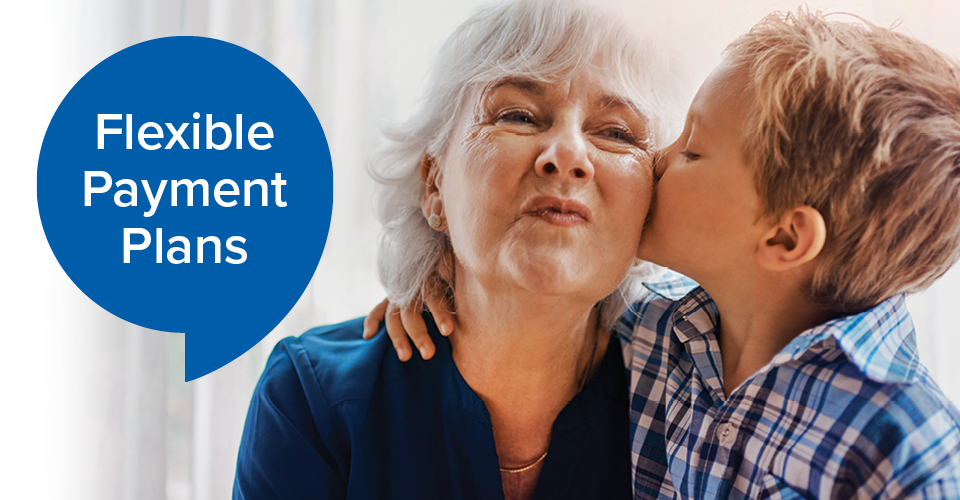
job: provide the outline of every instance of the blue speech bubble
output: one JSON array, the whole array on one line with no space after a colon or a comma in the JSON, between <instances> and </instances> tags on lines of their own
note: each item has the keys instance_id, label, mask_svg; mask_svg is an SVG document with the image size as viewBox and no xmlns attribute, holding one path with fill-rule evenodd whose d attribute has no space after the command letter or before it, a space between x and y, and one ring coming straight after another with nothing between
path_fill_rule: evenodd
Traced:
<instances>
[{"instance_id":1,"label":"blue speech bubble","mask_svg":"<svg viewBox=\"0 0 960 500\"><path fill-rule=\"evenodd\" d=\"M244 353L273 329L297 302L314 274L325 244L332 210L332 166L322 126L305 97L281 71L256 54L227 42L197 37L170 37L143 42L114 54L89 71L65 97L47 128L38 162L37 199L45 235L60 265L80 290L101 307L124 320L151 329L186 333L186 380L193 380L217 369Z\"/></svg>"}]
</instances>

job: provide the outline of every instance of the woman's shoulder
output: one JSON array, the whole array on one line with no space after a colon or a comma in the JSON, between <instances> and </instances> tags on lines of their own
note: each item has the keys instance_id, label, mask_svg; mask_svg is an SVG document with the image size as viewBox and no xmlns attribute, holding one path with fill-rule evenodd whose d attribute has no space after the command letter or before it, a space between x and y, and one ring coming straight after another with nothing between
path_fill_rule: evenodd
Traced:
<instances>
[{"instance_id":1,"label":"woman's shoulder","mask_svg":"<svg viewBox=\"0 0 960 500\"><path fill-rule=\"evenodd\" d=\"M357 444L357 430L366 420L368 406L377 384L384 379L381 366L390 344L386 334L366 342L361 338L362 319L311 329L300 336L286 338L276 343L251 400L239 453L234 497L255 498L328 498L344 496L350 472L350 459Z\"/></svg>"},{"instance_id":2,"label":"woman's shoulder","mask_svg":"<svg viewBox=\"0 0 960 500\"><path fill-rule=\"evenodd\" d=\"M295 390L298 386L308 396L321 396L328 406L346 400L364 399L370 396L390 345L389 338L384 334L369 340L362 339L363 317L346 322L313 328L297 337L289 337L278 342L268 360L261 381L261 385L274 385L276 389Z\"/></svg>"}]
</instances>

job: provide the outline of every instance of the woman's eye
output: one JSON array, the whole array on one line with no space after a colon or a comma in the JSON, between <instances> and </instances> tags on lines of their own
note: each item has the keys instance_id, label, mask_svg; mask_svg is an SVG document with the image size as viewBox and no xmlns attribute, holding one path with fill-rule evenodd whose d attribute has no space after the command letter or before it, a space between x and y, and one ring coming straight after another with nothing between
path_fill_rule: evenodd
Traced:
<instances>
[{"instance_id":1,"label":"woman's eye","mask_svg":"<svg viewBox=\"0 0 960 500\"><path fill-rule=\"evenodd\" d=\"M694 160L698 159L701 155L685 150L684 150L680 152L680 154L689 160Z\"/></svg>"},{"instance_id":2,"label":"woman's eye","mask_svg":"<svg viewBox=\"0 0 960 500\"><path fill-rule=\"evenodd\" d=\"M631 134L625 130L621 129L611 129L605 132L606 136L612 139L624 142L633 142L633 138Z\"/></svg>"},{"instance_id":3,"label":"woman's eye","mask_svg":"<svg viewBox=\"0 0 960 500\"><path fill-rule=\"evenodd\" d=\"M526 124L530 124L534 123L533 117L530 113L525 111L512 110L500 114L498 117L498 121L504 122Z\"/></svg>"},{"instance_id":4,"label":"woman's eye","mask_svg":"<svg viewBox=\"0 0 960 500\"><path fill-rule=\"evenodd\" d=\"M632 134L628 129L620 127L612 127L601 131L599 135L607 139L631 145L644 146L646 141L639 141L637 137Z\"/></svg>"}]
</instances>

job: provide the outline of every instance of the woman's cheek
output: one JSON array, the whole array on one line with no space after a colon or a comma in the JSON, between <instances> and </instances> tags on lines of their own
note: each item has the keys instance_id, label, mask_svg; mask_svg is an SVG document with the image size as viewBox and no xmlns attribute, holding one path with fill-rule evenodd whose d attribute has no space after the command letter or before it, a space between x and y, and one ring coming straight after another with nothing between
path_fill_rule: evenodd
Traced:
<instances>
[{"instance_id":1,"label":"woman's cheek","mask_svg":"<svg viewBox=\"0 0 960 500\"><path fill-rule=\"evenodd\" d=\"M642 224L650 205L653 189L653 173L648 162L640 162L632 158L621 160L618 170L620 174L612 183L616 191L615 195L616 199L615 205L623 207L620 216L625 217L624 221L634 219L639 220L638 224Z\"/></svg>"},{"instance_id":2,"label":"woman's cheek","mask_svg":"<svg viewBox=\"0 0 960 500\"><path fill-rule=\"evenodd\" d=\"M653 178L652 173L645 169L632 178L633 182L624 182L623 186L630 186L622 193L625 198L622 204L629 212L622 215L622 226L624 231L630 231L629 239L636 240L635 245L639 244L644 224L651 206L653 185ZM629 250L635 254L636 245ZM624 234L625 239L628 234Z\"/></svg>"}]
</instances>

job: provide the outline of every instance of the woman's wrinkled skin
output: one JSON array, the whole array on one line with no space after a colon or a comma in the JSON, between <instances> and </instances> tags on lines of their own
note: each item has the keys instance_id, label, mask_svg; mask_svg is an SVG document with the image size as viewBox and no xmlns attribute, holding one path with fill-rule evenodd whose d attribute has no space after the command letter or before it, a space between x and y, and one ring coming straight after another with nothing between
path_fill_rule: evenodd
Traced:
<instances>
[{"instance_id":1,"label":"woman's wrinkled skin","mask_svg":"<svg viewBox=\"0 0 960 500\"><path fill-rule=\"evenodd\" d=\"M438 313L445 299L433 289L423 293L443 333L459 332L449 340L459 373L488 407L501 468L519 468L538 463L521 474L501 473L506 498L531 498L543 463L536 461L549 446L554 420L582 386L606 350L610 336L601 330L596 304L613 291L623 279L635 257L651 199L653 175L646 120L595 63L558 82L508 77L468 91L444 152L437 158L425 156L420 167L425 187L421 202L422 216L441 215L439 230L448 233L453 253L444 258L450 269L437 270L453 287L456 315ZM419 302L401 312L394 310L386 314L388 329L402 361L410 357L405 332L417 343L424 358L432 357L435 349L419 316ZM387 307L385 301L366 318L364 336L370 338Z\"/></svg>"},{"instance_id":2,"label":"woman's wrinkled skin","mask_svg":"<svg viewBox=\"0 0 960 500\"><path fill-rule=\"evenodd\" d=\"M457 286L470 285L465 276L480 280L487 291L501 293L510 288L565 300L600 300L619 283L636 250L643 221L649 205L652 180L644 119L631 107L603 84L596 71L587 70L564 82L550 84L516 79L503 80L467 97L478 104L458 118L447 151L439 160L438 191L428 191L423 206L431 209L434 196L450 202L444 203L444 212L457 261Z\"/></svg>"}]
</instances>

